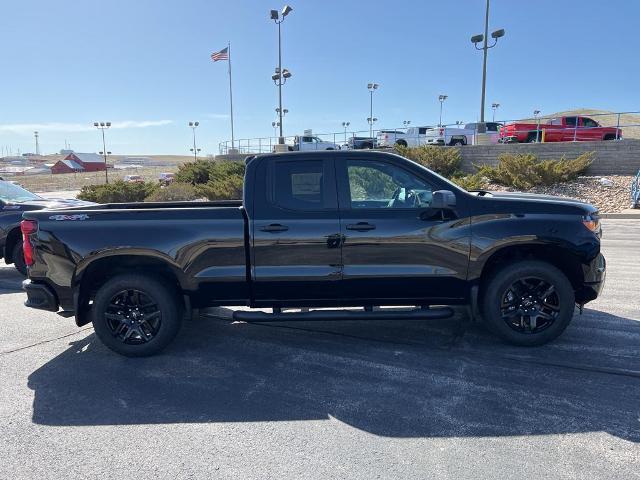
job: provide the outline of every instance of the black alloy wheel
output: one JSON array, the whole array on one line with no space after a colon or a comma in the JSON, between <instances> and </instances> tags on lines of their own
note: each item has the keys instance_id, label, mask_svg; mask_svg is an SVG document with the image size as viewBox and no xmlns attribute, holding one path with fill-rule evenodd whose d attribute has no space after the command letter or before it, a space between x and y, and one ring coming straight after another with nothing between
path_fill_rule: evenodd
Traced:
<instances>
[{"instance_id":1,"label":"black alloy wheel","mask_svg":"<svg viewBox=\"0 0 640 480\"><path fill-rule=\"evenodd\" d=\"M178 333L182 322L182 304L177 287L169 281L150 274L123 274L111 278L99 288L93 300L92 309L92 322L97 336L105 346L122 355L133 357L149 356L159 352L172 342Z\"/></svg>"},{"instance_id":2,"label":"black alloy wheel","mask_svg":"<svg viewBox=\"0 0 640 480\"><path fill-rule=\"evenodd\" d=\"M144 292L136 289L127 289L116 293L111 299L104 315L107 325L113 336L123 343L133 345L149 342L156 336L161 327L162 315L157 303Z\"/></svg>"},{"instance_id":3,"label":"black alloy wheel","mask_svg":"<svg viewBox=\"0 0 640 480\"><path fill-rule=\"evenodd\" d=\"M554 285L542 279L534 277L526 277L519 279L512 283L502 295L500 310L503 321L511 328L520 333L531 334L539 333L552 325L560 311L560 301Z\"/></svg>"}]
</instances>

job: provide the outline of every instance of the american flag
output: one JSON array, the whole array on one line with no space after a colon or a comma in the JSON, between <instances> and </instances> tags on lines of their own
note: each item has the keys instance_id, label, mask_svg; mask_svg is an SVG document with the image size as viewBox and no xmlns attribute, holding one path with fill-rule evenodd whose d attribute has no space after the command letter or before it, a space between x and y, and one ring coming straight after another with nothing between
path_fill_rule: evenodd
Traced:
<instances>
[{"instance_id":1,"label":"american flag","mask_svg":"<svg viewBox=\"0 0 640 480\"><path fill-rule=\"evenodd\" d=\"M222 60L227 60L229 59L228 50L228 46L220 51L212 53L211 58L214 62Z\"/></svg>"}]
</instances>

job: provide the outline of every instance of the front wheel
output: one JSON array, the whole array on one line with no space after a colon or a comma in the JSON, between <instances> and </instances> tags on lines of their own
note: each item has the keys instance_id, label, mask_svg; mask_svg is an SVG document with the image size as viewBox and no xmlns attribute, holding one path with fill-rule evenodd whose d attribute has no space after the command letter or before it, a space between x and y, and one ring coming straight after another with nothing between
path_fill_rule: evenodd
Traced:
<instances>
[{"instance_id":1,"label":"front wheel","mask_svg":"<svg viewBox=\"0 0 640 480\"><path fill-rule=\"evenodd\" d=\"M575 294L572 286L565 274L552 265L545 262L531 260L513 263L496 271L485 286L482 298L482 310L483 318L488 327L508 343L523 346L534 346L544 344L558 337L568 326L573 316L575 303Z\"/></svg>"},{"instance_id":2,"label":"front wheel","mask_svg":"<svg viewBox=\"0 0 640 480\"><path fill-rule=\"evenodd\" d=\"M126 274L117 276L109 280L98 290L93 303L93 325L97 336L108 348L122 355L132 357L150 356L161 351L176 337L181 325L181 319L177 292L164 282L147 275Z\"/></svg>"}]
</instances>

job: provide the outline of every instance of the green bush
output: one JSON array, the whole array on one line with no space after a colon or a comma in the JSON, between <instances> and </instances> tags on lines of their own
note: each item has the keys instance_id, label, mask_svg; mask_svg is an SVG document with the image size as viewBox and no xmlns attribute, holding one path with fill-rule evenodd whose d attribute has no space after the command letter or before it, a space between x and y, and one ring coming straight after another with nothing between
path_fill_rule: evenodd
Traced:
<instances>
[{"instance_id":1,"label":"green bush","mask_svg":"<svg viewBox=\"0 0 640 480\"><path fill-rule=\"evenodd\" d=\"M520 154L504 153L498 156L498 165L494 167L487 165L476 166L479 175L487 178L490 182L509 187L520 189L529 189L536 186L545 185L551 185L572 180L586 171L593 161L595 152L587 152L572 160L567 160L564 156L558 160L547 160L541 161L533 154Z\"/></svg>"},{"instance_id":2,"label":"green bush","mask_svg":"<svg viewBox=\"0 0 640 480\"><path fill-rule=\"evenodd\" d=\"M199 161L186 163L180 166L175 176L175 182L188 183L195 185L205 184L212 180L220 180L230 176L238 176L243 178L245 170L245 166L244 162L225 161L197 160Z\"/></svg>"},{"instance_id":3,"label":"green bush","mask_svg":"<svg viewBox=\"0 0 640 480\"><path fill-rule=\"evenodd\" d=\"M155 191L145 198L145 201L150 202L190 201L195 200L201 197L194 186L188 183L173 182L167 186L155 189Z\"/></svg>"},{"instance_id":4,"label":"green bush","mask_svg":"<svg viewBox=\"0 0 640 480\"><path fill-rule=\"evenodd\" d=\"M450 180L457 185L462 188L468 191L477 190L481 190L485 189L487 185L487 180L481 173L477 173L472 175L461 175L452 177Z\"/></svg>"},{"instance_id":5,"label":"green bush","mask_svg":"<svg viewBox=\"0 0 640 480\"><path fill-rule=\"evenodd\" d=\"M218 179L212 179L205 184L196 186L196 190L200 196L206 197L209 200L223 200L242 199L243 189L243 184L244 180L242 176L235 175L231 175L224 178Z\"/></svg>"},{"instance_id":6,"label":"green bush","mask_svg":"<svg viewBox=\"0 0 640 480\"><path fill-rule=\"evenodd\" d=\"M175 178L177 182L181 182L188 183L194 186L196 192L199 197L205 197L210 200L242 199L242 193L245 169L245 162L198 160L200 161L187 163L181 166L176 174Z\"/></svg>"},{"instance_id":7,"label":"green bush","mask_svg":"<svg viewBox=\"0 0 640 480\"><path fill-rule=\"evenodd\" d=\"M425 145L417 147L408 147L396 146L396 151L401 155L419 164L424 166L441 175L450 178L460 174L460 168L462 161L459 148L445 148L437 146L431 146Z\"/></svg>"},{"instance_id":8,"label":"green bush","mask_svg":"<svg viewBox=\"0 0 640 480\"><path fill-rule=\"evenodd\" d=\"M158 185L151 182L139 183L130 183L120 180L108 184L83 186L77 197L82 200L90 201L98 203L117 203L142 202L158 188Z\"/></svg>"}]
</instances>

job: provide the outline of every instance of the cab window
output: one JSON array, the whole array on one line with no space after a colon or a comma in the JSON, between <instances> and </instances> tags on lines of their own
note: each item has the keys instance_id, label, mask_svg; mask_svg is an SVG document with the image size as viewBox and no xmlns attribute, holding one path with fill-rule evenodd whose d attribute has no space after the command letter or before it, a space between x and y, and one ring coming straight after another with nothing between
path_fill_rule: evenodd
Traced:
<instances>
[{"instance_id":1,"label":"cab window","mask_svg":"<svg viewBox=\"0 0 640 480\"><path fill-rule=\"evenodd\" d=\"M397 166L381 162L361 161L347 161L347 171L349 183L350 204L353 209L374 208L379 209L408 208L428 208L431 202L433 189L431 185L407 171Z\"/></svg>"},{"instance_id":2,"label":"cab window","mask_svg":"<svg viewBox=\"0 0 640 480\"><path fill-rule=\"evenodd\" d=\"M599 126L598 123L593 120L589 118L583 117L582 119L582 123L583 127L594 128L592 127L597 127Z\"/></svg>"}]
</instances>

